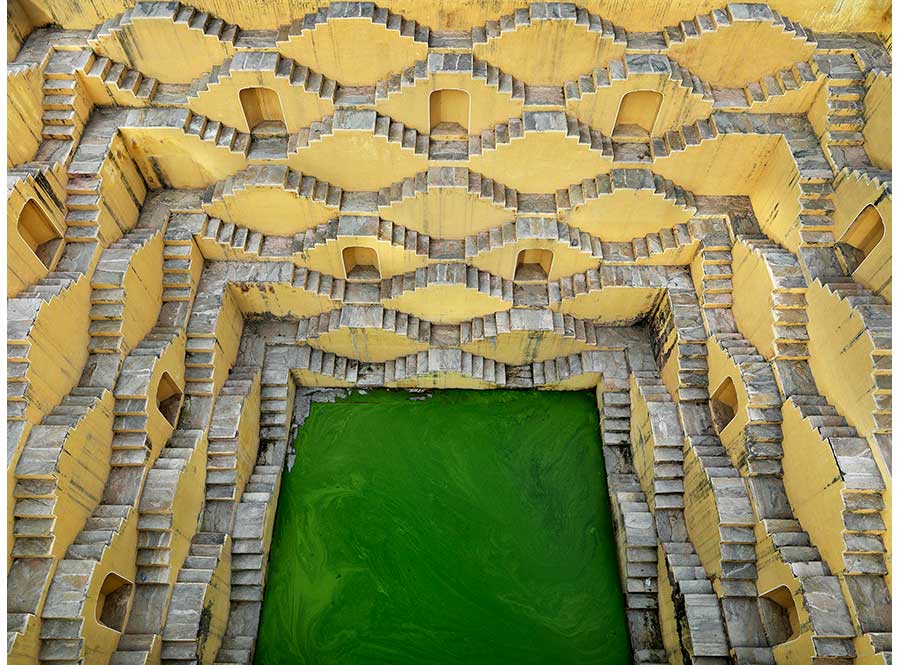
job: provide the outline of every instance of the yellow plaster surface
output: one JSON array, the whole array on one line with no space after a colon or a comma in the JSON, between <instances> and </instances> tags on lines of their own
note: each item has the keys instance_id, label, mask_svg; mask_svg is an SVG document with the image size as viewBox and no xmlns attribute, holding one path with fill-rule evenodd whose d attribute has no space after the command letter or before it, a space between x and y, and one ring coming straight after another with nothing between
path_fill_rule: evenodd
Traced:
<instances>
[{"instance_id":1,"label":"yellow plaster surface","mask_svg":"<svg viewBox=\"0 0 900 665\"><path fill-rule=\"evenodd\" d=\"M522 26L511 32L504 32L499 36L484 43L474 43L475 56L485 60L519 79L537 85L562 84L622 56L624 52L624 44L615 42L608 37L602 38L598 32L589 32L586 27L577 24L572 20L533 20L530 25Z\"/></svg>"},{"instance_id":2,"label":"yellow plaster surface","mask_svg":"<svg viewBox=\"0 0 900 665\"><path fill-rule=\"evenodd\" d=\"M317 25L314 30L305 30L299 35L289 35L286 40L276 43L279 52L311 67L315 70L346 85L367 85L403 69L424 58L427 52L427 45L373 23L369 18L341 18Z\"/></svg>"},{"instance_id":3,"label":"yellow plaster surface","mask_svg":"<svg viewBox=\"0 0 900 665\"><path fill-rule=\"evenodd\" d=\"M794 63L806 61L813 53L814 45L771 23L750 21L737 21L728 26L724 26L713 32L705 32L699 36L671 46L669 52L671 58L711 85L726 87L742 86L783 69L789 69ZM757 45L765 43L767 48L761 50ZM746 53L753 53L754 57L745 57Z\"/></svg>"}]
</instances>

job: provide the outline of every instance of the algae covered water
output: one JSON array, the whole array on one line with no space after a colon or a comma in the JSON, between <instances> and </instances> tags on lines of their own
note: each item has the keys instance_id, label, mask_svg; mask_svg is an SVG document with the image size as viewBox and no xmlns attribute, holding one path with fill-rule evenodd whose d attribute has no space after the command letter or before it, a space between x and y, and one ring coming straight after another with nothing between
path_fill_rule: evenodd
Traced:
<instances>
[{"instance_id":1,"label":"algae covered water","mask_svg":"<svg viewBox=\"0 0 900 665\"><path fill-rule=\"evenodd\" d=\"M255 662L259 665L303 664L512 664L630 664L630 651L602 461L594 396L591 392L440 391L427 395L385 390L352 394L333 403L315 403L296 440L297 462L282 480Z\"/></svg>"}]
</instances>

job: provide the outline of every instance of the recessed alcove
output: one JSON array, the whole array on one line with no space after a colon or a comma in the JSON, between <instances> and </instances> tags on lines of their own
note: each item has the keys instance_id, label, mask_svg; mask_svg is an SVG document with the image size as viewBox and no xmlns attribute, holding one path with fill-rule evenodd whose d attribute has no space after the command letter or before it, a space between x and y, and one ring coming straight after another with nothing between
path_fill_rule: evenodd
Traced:
<instances>
[{"instance_id":1,"label":"recessed alcove","mask_svg":"<svg viewBox=\"0 0 900 665\"><path fill-rule=\"evenodd\" d=\"M256 136L262 137L271 136L282 136L287 134L285 122L279 97L277 91L264 87L249 87L241 90L239 94L241 104L247 123L248 129Z\"/></svg>"},{"instance_id":2,"label":"recessed alcove","mask_svg":"<svg viewBox=\"0 0 900 665\"><path fill-rule=\"evenodd\" d=\"M19 215L16 228L19 235L30 248L39 261L49 270L51 269L57 253L62 243L62 237L42 208L32 199L26 202Z\"/></svg>"},{"instance_id":3,"label":"recessed alcove","mask_svg":"<svg viewBox=\"0 0 900 665\"><path fill-rule=\"evenodd\" d=\"M429 98L429 123L431 137L439 139L467 139L470 113L470 98L468 92L456 89L433 90Z\"/></svg>"},{"instance_id":4,"label":"recessed alcove","mask_svg":"<svg viewBox=\"0 0 900 665\"><path fill-rule=\"evenodd\" d=\"M103 581L100 590L96 608L96 619L104 626L113 630L121 632L124 626L128 611L128 606L133 588L133 584L116 573L110 572Z\"/></svg>"},{"instance_id":5,"label":"recessed alcove","mask_svg":"<svg viewBox=\"0 0 900 665\"><path fill-rule=\"evenodd\" d=\"M157 408L166 420L174 427L176 426L183 393L172 378L168 372L163 372L157 387L156 398Z\"/></svg>"},{"instance_id":6,"label":"recessed alcove","mask_svg":"<svg viewBox=\"0 0 900 665\"><path fill-rule=\"evenodd\" d=\"M378 264L378 254L373 248L353 246L342 249L342 257L346 279L355 282L364 282L377 281L381 279L381 275Z\"/></svg>"},{"instance_id":7,"label":"recessed alcove","mask_svg":"<svg viewBox=\"0 0 900 665\"><path fill-rule=\"evenodd\" d=\"M617 140L635 141L648 140L652 135L662 101L662 94L656 91L648 90L640 90L627 93L621 99L615 123L612 137Z\"/></svg>"},{"instance_id":8,"label":"recessed alcove","mask_svg":"<svg viewBox=\"0 0 900 665\"><path fill-rule=\"evenodd\" d=\"M796 605L789 590L786 586L782 585L760 596L760 612L767 635L772 645L778 645L792 640L799 636L800 626Z\"/></svg>"},{"instance_id":9,"label":"recessed alcove","mask_svg":"<svg viewBox=\"0 0 900 665\"><path fill-rule=\"evenodd\" d=\"M848 270L851 274L867 258L883 238L885 233L885 225L882 217L874 205L869 204L860 212L838 241L838 247L842 254Z\"/></svg>"},{"instance_id":10,"label":"recessed alcove","mask_svg":"<svg viewBox=\"0 0 900 665\"><path fill-rule=\"evenodd\" d=\"M535 283L547 281L551 270L553 259L553 251L544 249L526 249L519 252L517 256L515 275L514 280L518 282L528 282Z\"/></svg>"},{"instance_id":11,"label":"recessed alcove","mask_svg":"<svg viewBox=\"0 0 900 665\"><path fill-rule=\"evenodd\" d=\"M714 424L719 433L733 420L737 412L738 404L736 389L733 381L731 377L726 377L712 395L709 402Z\"/></svg>"}]
</instances>

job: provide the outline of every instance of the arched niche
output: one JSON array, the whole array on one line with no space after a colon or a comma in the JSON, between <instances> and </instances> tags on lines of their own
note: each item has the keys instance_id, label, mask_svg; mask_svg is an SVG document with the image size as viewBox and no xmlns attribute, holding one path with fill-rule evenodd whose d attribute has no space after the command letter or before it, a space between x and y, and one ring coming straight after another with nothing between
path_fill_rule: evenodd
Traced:
<instances>
[{"instance_id":1,"label":"arched niche","mask_svg":"<svg viewBox=\"0 0 900 665\"><path fill-rule=\"evenodd\" d=\"M17 222L17 231L19 235L45 267L50 271L62 242L62 236L40 206L31 198L21 210Z\"/></svg>"},{"instance_id":2,"label":"arched niche","mask_svg":"<svg viewBox=\"0 0 900 665\"><path fill-rule=\"evenodd\" d=\"M553 260L553 251L545 249L526 249L520 251L517 256L514 280L518 282L546 282L550 273Z\"/></svg>"},{"instance_id":3,"label":"arched niche","mask_svg":"<svg viewBox=\"0 0 900 665\"><path fill-rule=\"evenodd\" d=\"M248 129L255 134L264 134L281 135L286 134L286 125L278 93L273 89L265 87L250 87L241 90L239 96L242 109L247 122Z\"/></svg>"},{"instance_id":4,"label":"arched niche","mask_svg":"<svg viewBox=\"0 0 900 665\"><path fill-rule=\"evenodd\" d=\"M467 91L455 89L442 89L431 92L429 100L429 124L431 136L435 138L466 138L468 134L470 111L470 97Z\"/></svg>"},{"instance_id":5,"label":"arched niche","mask_svg":"<svg viewBox=\"0 0 900 665\"><path fill-rule=\"evenodd\" d=\"M373 248L353 246L342 249L342 257L346 280L356 282L363 282L380 281L381 277L377 253Z\"/></svg>"},{"instance_id":6,"label":"arched niche","mask_svg":"<svg viewBox=\"0 0 900 665\"><path fill-rule=\"evenodd\" d=\"M613 138L621 140L648 140L652 134L662 101L662 94L656 91L648 90L639 90L626 93L621 99L613 132Z\"/></svg>"},{"instance_id":7,"label":"arched niche","mask_svg":"<svg viewBox=\"0 0 900 665\"><path fill-rule=\"evenodd\" d=\"M883 238L885 234L885 226L882 216L874 205L870 204L863 208L838 241L838 247L842 254L846 265L851 274L871 253Z\"/></svg>"}]
</instances>

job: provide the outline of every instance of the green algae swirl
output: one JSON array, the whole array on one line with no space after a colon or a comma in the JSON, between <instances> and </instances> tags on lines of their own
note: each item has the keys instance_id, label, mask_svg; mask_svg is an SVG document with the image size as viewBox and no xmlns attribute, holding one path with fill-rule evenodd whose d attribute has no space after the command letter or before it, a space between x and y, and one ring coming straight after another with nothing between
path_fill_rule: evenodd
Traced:
<instances>
[{"instance_id":1,"label":"green algae swirl","mask_svg":"<svg viewBox=\"0 0 900 665\"><path fill-rule=\"evenodd\" d=\"M445 391L414 399L405 392L376 391L314 405L296 441L297 461L282 482L255 660L257 665L411 663L523 664L630 663L631 659L600 448L594 394L497 391Z\"/></svg>"}]
</instances>

